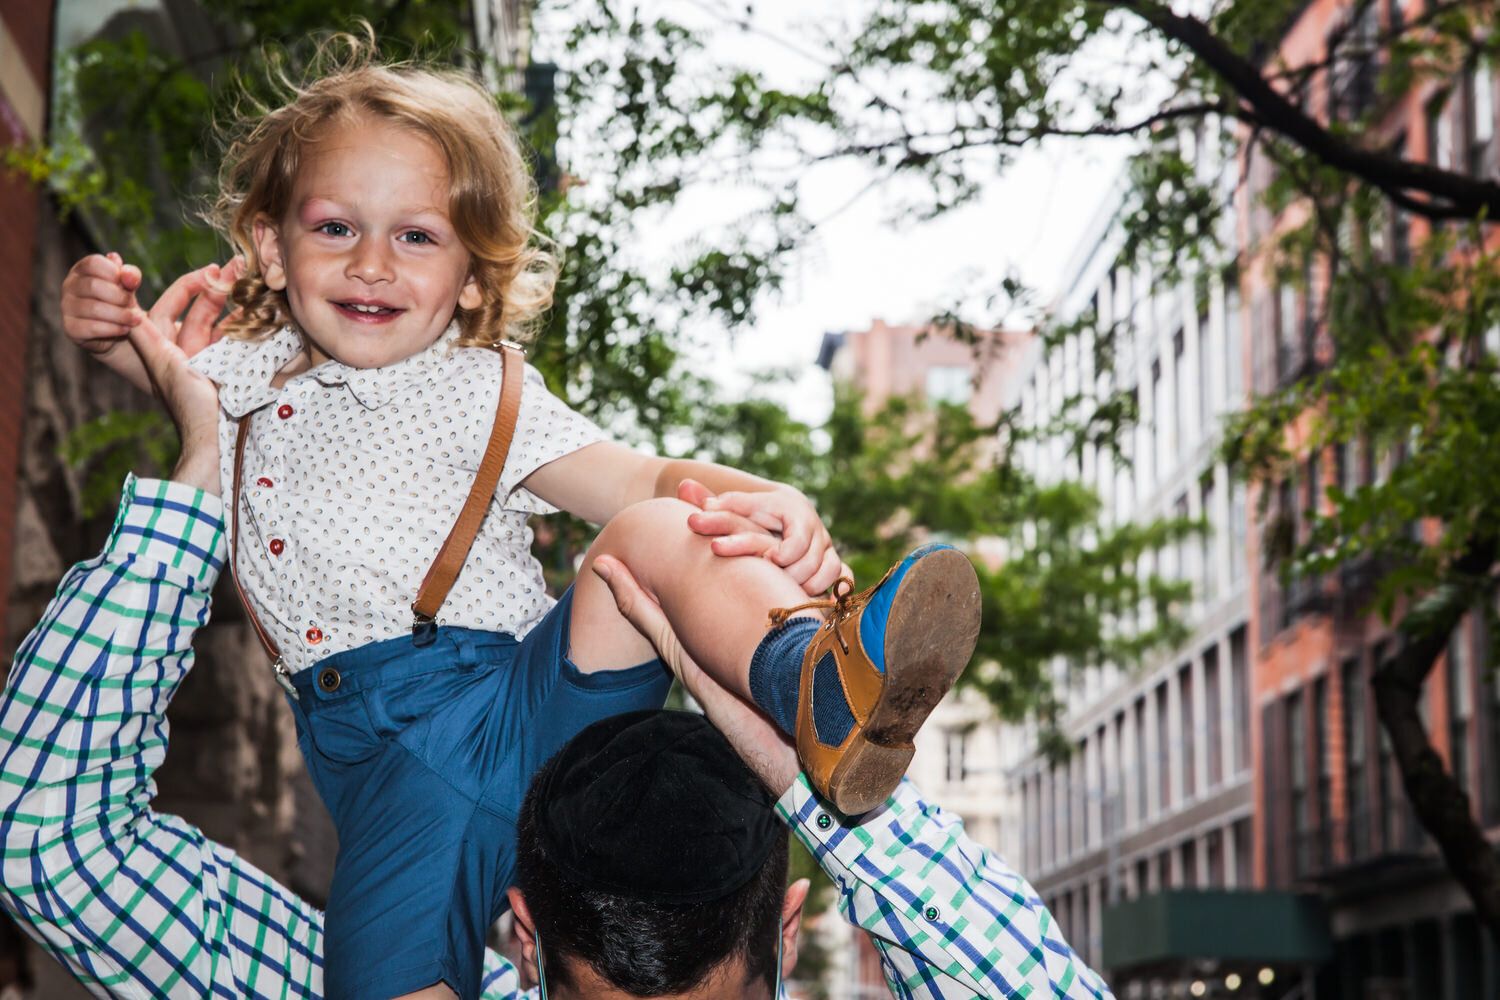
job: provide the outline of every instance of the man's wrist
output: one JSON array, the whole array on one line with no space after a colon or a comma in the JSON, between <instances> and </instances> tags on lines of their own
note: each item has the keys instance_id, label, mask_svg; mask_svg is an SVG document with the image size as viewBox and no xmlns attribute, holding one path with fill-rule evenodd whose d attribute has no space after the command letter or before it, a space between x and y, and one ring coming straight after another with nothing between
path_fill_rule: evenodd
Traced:
<instances>
[{"instance_id":1,"label":"man's wrist","mask_svg":"<svg viewBox=\"0 0 1500 1000\"><path fill-rule=\"evenodd\" d=\"M201 490L212 496L220 496L221 487L217 433L216 428L211 432L201 431L185 435L182 450L169 478L175 482Z\"/></svg>"}]
</instances>

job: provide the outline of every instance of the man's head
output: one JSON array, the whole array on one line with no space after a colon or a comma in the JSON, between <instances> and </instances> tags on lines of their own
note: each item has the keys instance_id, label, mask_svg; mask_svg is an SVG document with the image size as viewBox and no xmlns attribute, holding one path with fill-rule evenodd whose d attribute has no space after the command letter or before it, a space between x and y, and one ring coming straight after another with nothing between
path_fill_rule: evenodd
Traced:
<instances>
[{"instance_id":1,"label":"man's head","mask_svg":"<svg viewBox=\"0 0 1500 1000\"><path fill-rule=\"evenodd\" d=\"M795 961L795 938L807 884L786 888L788 836L773 813L770 795L708 721L689 712L639 712L607 719L584 730L540 770L529 789L518 824L517 888L510 893L528 964L535 965L539 938L550 999L664 997L764 1000L779 977L778 954L786 971Z\"/></svg>"}]
</instances>

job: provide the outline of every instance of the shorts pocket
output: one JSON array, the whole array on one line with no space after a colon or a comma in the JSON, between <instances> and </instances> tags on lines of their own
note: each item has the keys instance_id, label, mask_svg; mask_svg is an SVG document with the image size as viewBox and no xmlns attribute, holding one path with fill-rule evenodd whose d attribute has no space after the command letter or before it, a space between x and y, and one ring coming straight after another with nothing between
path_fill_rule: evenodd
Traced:
<instances>
[{"instance_id":1,"label":"shorts pocket","mask_svg":"<svg viewBox=\"0 0 1500 1000\"><path fill-rule=\"evenodd\" d=\"M337 763L352 764L367 760L380 750L384 742L372 724L363 692L355 692L344 698L314 702L307 712L307 728L312 746L319 755Z\"/></svg>"}]
</instances>

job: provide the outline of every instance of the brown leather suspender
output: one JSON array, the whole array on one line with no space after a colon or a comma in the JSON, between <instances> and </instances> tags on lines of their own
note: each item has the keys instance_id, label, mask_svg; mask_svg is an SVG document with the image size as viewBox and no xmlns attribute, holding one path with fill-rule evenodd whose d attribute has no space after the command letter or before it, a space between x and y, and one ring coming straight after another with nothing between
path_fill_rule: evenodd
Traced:
<instances>
[{"instance_id":1,"label":"brown leather suspender","mask_svg":"<svg viewBox=\"0 0 1500 1000\"><path fill-rule=\"evenodd\" d=\"M413 605L413 632L436 623L436 615L464 564L498 485L517 422L522 388L524 357L518 345L503 341L499 348L502 358L502 387L490 438L469 494L452 529L420 586ZM233 554L237 549L244 445L253 411L241 418L238 426L234 456L231 546L231 574L238 594L263 645L272 659L284 687L291 690L278 648L256 616L239 581Z\"/></svg>"}]
</instances>

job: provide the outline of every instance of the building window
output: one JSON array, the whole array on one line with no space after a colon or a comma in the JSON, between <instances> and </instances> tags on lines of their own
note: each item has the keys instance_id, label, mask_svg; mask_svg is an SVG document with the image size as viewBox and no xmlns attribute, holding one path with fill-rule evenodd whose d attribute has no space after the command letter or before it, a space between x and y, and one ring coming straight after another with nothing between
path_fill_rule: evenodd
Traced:
<instances>
[{"instance_id":1,"label":"building window","mask_svg":"<svg viewBox=\"0 0 1500 1000\"><path fill-rule=\"evenodd\" d=\"M1136 700L1134 712L1135 748L1136 752L1134 766L1136 798L1136 815L1138 821L1144 821L1148 814L1147 787L1147 747L1146 702L1143 696Z\"/></svg>"},{"instance_id":2,"label":"building window","mask_svg":"<svg viewBox=\"0 0 1500 1000\"><path fill-rule=\"evenodd\" d=\"M1294 874L1300 879L1311 872L1311 823L1307 784L1308 768L1305 710L1301 691L1292 693L1286 700L1287 754L1287 785L1289 789L1293 844Z\"/></svg>"},{"instance_id":3,"label":"building window","mask_svg":"<svg viewBox=\"0 0 1500 1000\"><path fill-rule=\"evenodd\" d=\"M1225 886L1226 882L1224 847L1224 835L1222 829L1216 829L1209 832L1205 838L1205 851L1207 867L1207 888L1221 888Z\"/></svg>"},{"instance_id":4,"label":"building window","mask_svg":"<svg viewBox=\"0 0 1500 1000\"><path fill-rule=\"evenodd\" d=\"M1171 806L1171 774L1170 751L1171 745L1168 707L1169 701L1168 683L1164 681L1157 687L1155 698L1157 718L1157 750L1158 784L1157 807L1159 811L1165 811Z\"/></svg>"},{"instance_id":5,"label":"building window","mask_svg":"<svg viewBox=\"0 0 1500 1000\"><path fill-rule=\"evenodd\" d=\"M1098 818L1094 838L1091 843L1100 843L1110 835L1109 799L1107 784L1106 767L1107 727L1102 725L1097 728L1093 744L1092 771L1090 785L1089 801L1087 807L1091 814L1096 814Z\"/></svg>"},{"instance_id":6,"label":"building window","mask_svg":"<svg viewBox=\"0 0 1500 1000\"><path fill-rule=\"evenodd\" d=\"M1248 522L1246 486L1243 480L1232 474L1229 479L1230 487L1229 532L1230 537L1229 560L1231 585L1232 589L1241 583L1246 577L1248 552Z\"/></svg>"},{"instance_id":7,"label":"building window","mask_svg":"<svg viewBox=\"0 0 1500 1000\"><path fill-rule=\"evenodd\" d=\"M1198 884L1197 869L1198 865L1196 840L1188 839L1181 844L1181 887L1186 888L1196 888Z\"/></svg>"},{"instance_id":8,"label":"building window","mask_svg":"<svg viewBox=\"0 0 1500 1000\"><path fill-rule=\"evenodd\" d=\"M1328 740L1328 683L1326 675L1314 680L1312 713L1313 741L1312 746L1313 760L1316 776L1316 813L1315 822L1316 838L1314 862L1319 870L1326 870L1332 862L1332 764Z\"/></svg>"},{"instance_id":9,"label":"building window","mask_svg":"<svg viewBox=\"0 0 1500 1000\"><path fill-rule=\"evenodd\" d=\"M1150 370L1153 412L1151 426L1153 441L1152 452L1155 464L1155 474L1157 478L1164 478L1170 469L1169 460L1170 451L1169 438L1169 417L1161 363L1159 359L1152 362Z\"/></svg>"},{"instance_id":10,"label":"building window","mask_svg":"<svg viewBox=\"0 0 1500 1000\"><path fill-rule=\"evenodd\" d=\"M1241 296L1236 283L1228 287L1226 293L1225 318L1225 366L1227 409L1236 412L1243 407L1245 394L1241 302Z\"/></svg>"},{"instance_id":11,"label":"building window","mask_svg":"<svg viewBox=\"0 0 1500 1000\"><path fill-rule=\"evenodd\" d=\"M1214 484L1211 476L1203 481L1200 488L1201 510L1201 517L1206 523L1206 528L1200 538L1200 557L1202 592L1204 601L1211 604L1216 598L1218 592L1217 545L1217 533Z\"/></svg>"},{"instance_id":12,"label":"building window","mask_svg":"<svg viewBox=\"0 0 1500 1000\"><path fill-rule=\"evenodd\" d=\"M1368 856L1371 846L1369 833L1371 820L1367 771L1366 684L1362 660L1357 656L1345 660L1341 667L1341 696L1343 701L1345 778L1345 817L1348 857L1351 862Z\"/></svg>"},{"instance_id":13,"label":"building window","mask_svg":"<svg viewBox=\"0 0 1500 1000\"><path fill-rule=\"evenodd\" d=\"M970 731L966 729L949 729L945 734L946 767L945 774L947 782L955 784L963 782L966 777L966 760Z\"/></svg>"},{"instance_id":14,"label":"building window","mask_svg":"<svg viewBox=\"0 0 1500 1000\"><path fill-rule=\"evenodd\" d=\"M1181 760L1183 794L1186 799L1192 798L1196 793L1196 722L1194 708L1194 697L1192 667L1191 663L1179 667L1178 678L1183 749Z\"/></svg>"},{"instance_id":15,"label":"building window","mask_svg":"<svg viewBox=\"0 0 1500 1000\"><path fill-rule=\"evenodd\" d=\"M1470 70L1465 81L1466 128L1467 152L1466 166L1470 175L1486 177L1495 172L1495 121L1494 78L1490 62L1480 58Z\"/></svg>"},{"instance_id":16,"label":"building window","mask_svg":"<svg viewBox=\"0 0 1500 1000\"><path fill-rule=\"evenodd\" d=\"M1087 807L1089 774L1088 763L1089 748L1086 740L1079 740L1071 765L1074 771L1073 784L1073 806L1075 817L1073 826L1077 839L1073 846L1075 851L1085 851L1090 843L1091 835L1089 811Z\"/></svg>"},{"instance_id":17,"label":"building window","mask_svg":"<svg viewBox=\"0 0 1500 1000\"><path fill-rule=\"evenodd\" d=\"M1234 763L1237 770L1242 771L1249 767L1250 701L1247 638L1247 626L1241 626L1232 633L1230 639L1231 704L1234 729Z\"/></svg>"},{"instance_id":18,"label":"building window","mask_svg":"<svg viewBox=\"0 0 1500 1000\"><path fill-rule=\"evenodd\" d=\"M1223 781L1222 729L1220 716L1222 705L1220 689L1218 647L1210 647L1203 652L1207 766L1207 787L1212 789Z\"/></svg>"},{"instance_id":19,"label":"building window","mask_svg":"<svg viewBox=\"0 0 1500 1000\"><path fill-rule=\"evenodd\" d=\"M1216 380L1214 378L1212 325L1205 301L1198 319L1197 353L1198 357L1198 410L1199 432L1206 434L1212 425L1213 417L1213 399Z\"/></svg>"},{"instance_id":20,"label":"building window","mask_svg":"<svg viewBox=\"0 0 1500 1000\"><path fill-rule=\"evenodd\" d=\"M1244 889L1254 888L1253 831L1252 822L1248 817L1237 821L1233 824L1235 863L1235 884L1237 888Z\"/></svg>"},{"instance_id":21,"label":"building window","mask_svg":"<svg viewBox=\"0 0 1500 1000\"><path fill-rule=\"evenodd\" d=\"M1174 439L1171 443L1170 450L1174 455L1186 452L1193 439L1188 404L1188 391L1189 373L1186 368L1185 347L1185 330L1179 326L1173 336L1173 421L1172 425L1175 429Z\"/></svg>"},{"instance_id":22,"label":"building window","mask_svg":"<svg viewBox=\"0 0 1500 1000\"><path fill-rule=\"evenodd\" d=\"M934 365L928 368L925 375L925 397L929 405L947 404L963 406L968 403L972 394L972 378L969 368L965 366Z\"/></svg>"},{"instance_id":23,"label":"building window","mask_svg":"<svg viewBox=\"0 0 1500 1000\"><path fill-rule=\"evenodd\" d=\"M1157 858L1157 882L1159 890L1164 891L1174 887L1172 876L1172 853L1170 849L1161 851Z\"/></svg>"},{"instance_id":24,"label":"building window","mask_svg":"<svg viewBox=\"0 0 1500 1000\"><path fill-rule=\"evenodd\" d=\"M1428 159L1440 169L1450 170L1454 168L1456 159L1454 147L1453 124L1450 112L1451 94L1444 92L1429 104L1427 129L1428 141Z\"/></svg>"}]
</instances>

